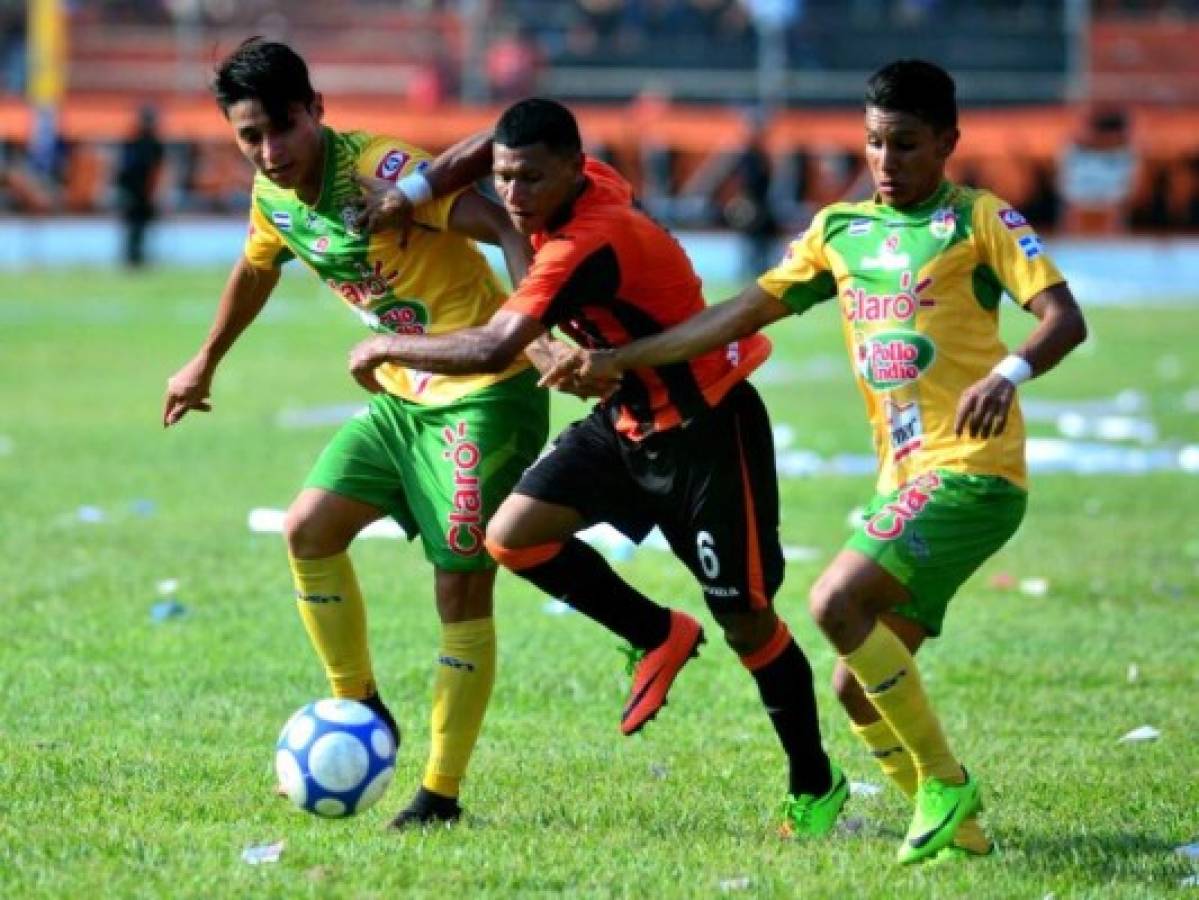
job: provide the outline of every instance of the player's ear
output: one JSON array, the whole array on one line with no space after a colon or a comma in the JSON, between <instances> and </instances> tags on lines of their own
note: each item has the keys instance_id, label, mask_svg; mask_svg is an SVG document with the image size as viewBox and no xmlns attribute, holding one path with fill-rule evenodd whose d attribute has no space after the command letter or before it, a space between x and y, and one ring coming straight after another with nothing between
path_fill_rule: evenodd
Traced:
<instances>
[{"instance_id":1,"label":"player's ear","mask_svg":"<svg viewBox=\"0 0 1199 900\"><path fill-rule=\"evenodd\" d=\"M957 127L951 127L943 130L938 136L938 149L940 154L943 159L947 159L954 152L961 133Z\"/></svg>"},{"instance_id":2,"label":"player's ear","mask_svg":"<svg viewBox=\"0 0 1199 900\"><path fill-rule=\"evenodd\" d=\"M314 120L318 123L322 121L324 112L323 95L319 92L315 92L313 100L309 108L311 114Z\"/></svg>"}]
</instances>

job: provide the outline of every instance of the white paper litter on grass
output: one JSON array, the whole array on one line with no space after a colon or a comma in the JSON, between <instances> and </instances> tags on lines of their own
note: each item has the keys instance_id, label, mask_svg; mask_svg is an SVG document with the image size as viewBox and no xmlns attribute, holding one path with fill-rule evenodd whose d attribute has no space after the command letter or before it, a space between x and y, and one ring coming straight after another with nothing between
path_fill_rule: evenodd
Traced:
<instances>
[{"instance_id":1,"label":"white paper litter on grass","mask_svg":"<svg viewBox=\"0 0 1199 900\"><path fill-rule=\"evenodd\" d=\"M1150 725L1144 725L1130 731L1119 739L1118 743L1145 742L1152 741L1158 739L1161 735L1160 730Z\"/></svg>"},{"instance_id":2,"label":"white paper litter on grass","mask_svg":"<svg viewBox=\"0 0 1199 900\"><path fill-rule=\"evenodd\" d=\"M870 782L856 781L851 781L850 786L850 792L851 796L857 796L868 797L877 795L882 792L882 786Z\"/></svg>"},{"instance_id":3,"label":"white paper litter on grass","mask_svg":"<svg viewBox=\"0 0 1199 900\"><path fill-rule=\"evenodd\" d=\"M1139 666L1135 663L1130 663L1127 670L1126 680L1130 684L1135 684L1139 679Z\"/></svg>"},{"instance_id":4,"label":"white paper litter on grass","mask_svg":"<svg viewBox=\"0 0 1199 900\"><path fill-rule=\"evenodd\" d=\"M1199 875L1192 875L1182 879L1179 883L1181 887L1199 887Z\"/></svg>"},{"instance_id":5,"label":"white paper litter on grass","mask_svg":"<svg viewBox=\"0 0 1199 900\"><path fill-rule=\"evenodd\" d=\"M102 508L91 505L84 505L77 508L75 516L76 520L83 523L94 524L104 522L107 518L106 514Z\"/></svg>"},{"instance_id":6,"label":"white paper litter on grass","mask_svg":"<svg viewBox=\"0 0 1199 900\"><path fill-rule=\"evenodd\" d=\"M241 857L244 862L251 865L257 865L265 863L273 863L278 861L286 843L281 840L270 844L249 846L243 850Z\"/></svg>"},{"instance_id":7,"label":"white paper litter on grass","mask_svg":"<svg viewBox=\"0 0 1199 900\"><path fill-rule=\"evenodd\" d=\"M1047 579L1042 577L1030 577L1019 580L1019 591L1023 594L1034 597L1043 597L1047 595L1049 588L1049 583Z\"/></svg>"},{"instance_id":8,"label":"white paper litter on grass","mask_svg":"<svg viewBox=\"0 0 1199 900\"><path fill-rule=\"evenodd\" d=\"M817 548L805 546L797 546L789 545L783 547L783 555L785 560L790 561L815 561L821 557L821 551Z\"/></svg>"},{"instance_id":9,"label":"white paper litter on grass","mask_svg":"<svg viewBox=\"0 0 1199 900\"><path fill-rule=\"evenodd\" d=\"M282 533L286 514L284 510L265 508L254 508L249 512L247 522L250 531L257 533ZM406 532L391 518L385 517L369 525L359 533L358 538L376 538L403 539L407 537Z\"/></svg>"},{"instance_id":10,"label":"white paper litter on grass","mask_svg":"<svg viewBox=\"0 0 1199 900\"><path fill-rule=\"evenodd\" d=\"M1176 853L1189 859L1199 861L1199 842L1175 847L1175 853Z\"/></svg>"},{"instance_id":11,"label":"white paper litter on grass","mask_svg":"<svg viewBox=\"0 0 1199 900\"><path fill-rule=\"evenodd\" d=\"M728 892L744 890L748 889L751 885L751 880L747 875L735 878L723 879L719 882L720 890L727 893Z\"/></svg>"},{"instance_id":12,"label":"white paper litter on grass","mask_svg":"<svg viewBox=\"0 0 1199 900\"><path fill-rule=\"evenodd\" d=\"M555 599L557 598L546 601L542 608L545 613L552 615L565 615L575 612L574 608L560 599Z\"/></svg>"}]
</instances>

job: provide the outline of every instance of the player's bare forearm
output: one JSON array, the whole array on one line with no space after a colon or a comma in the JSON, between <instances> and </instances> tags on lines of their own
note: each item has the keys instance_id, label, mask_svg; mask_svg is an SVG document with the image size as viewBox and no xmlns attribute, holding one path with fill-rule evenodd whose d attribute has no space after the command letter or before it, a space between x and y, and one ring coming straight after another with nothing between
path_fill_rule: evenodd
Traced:
<instances>
[{"instance_id":1,"label":"player's bare forearm","mask_svg":"<svg viewBox=\"0 0 1199 900\"><path fill-rule=\"evenodd\" d=\"M1016 352L1030 364L1034 376L1042 374L1052 369L1074 349L1086 339L1087 329L1084 317L1067 284L1061 283L1043 291L1030 300L1026 307L1039 319L1038 325Z\"/></svg>"},{"instance_id":2,"label":"player's bare forearm","mask_svg":"<svg viewBox=\"0 0 1199 900\"><path fill-rule=\"evenodd\" d=\"M213 369L245 330L259 315L280 277L280 269L261 270L254 267L243 256L235 265L221 294L213 324L198 354L206 358Z\"/></svg>"},{"instance_id":3,"label":"player's bare forearm","mask_svg":"<svg viewBox=\"0 0 1199 900\"><path fill-rule=\"evenodd\" d=\"M462 189L490 174L492 165L492 131L485 131L469 136L452 145L440 154L423 173L431 188L434 197L443 197Z\"/></svg>"},{"instance_id":4,"label":"player's bare forearm","mask_svg":"<svg viewBox=\"0 0 1199 900\"><path fill-rule=\"evenodd\" d=\"M351 374L365 388L374 391L380 389L372 374L378 366L388 363L418 370L443 374L495 373L504 370L529 343L545 331L539 320L520 314L500 310L487 324L440 335L379 335L362 341L351 350L349 364Z\"/></svg>"},{"instance_id":5,"label":"player's bare forearm","mask_svg":"<svg viewBox=\"0 0 1199 900\"><path fill-rule=\"evenodd\" d=\"M164 428L176 424L191 410L211 411L209 398L213 377L221 359L245 329L258 315L278 280L278 270L263 271L255 269L243 257L234 267L222 293L212 328L198 352L168 379L162 417Z\"/></svg>"},{"instance_id":6,"label":"player's bare forearm","mask_svg":"<svg viewBox=\"0 0 1199 900\"><path fill-rule=\"evenodd\" d=\"M660 334L638 340L612 351L610 356L614 370L653 367L687 360L746 336L789 314L790 310L780 301L753 284L733 298L709 307L690 319Z\"/></svg>"}]
</instances>

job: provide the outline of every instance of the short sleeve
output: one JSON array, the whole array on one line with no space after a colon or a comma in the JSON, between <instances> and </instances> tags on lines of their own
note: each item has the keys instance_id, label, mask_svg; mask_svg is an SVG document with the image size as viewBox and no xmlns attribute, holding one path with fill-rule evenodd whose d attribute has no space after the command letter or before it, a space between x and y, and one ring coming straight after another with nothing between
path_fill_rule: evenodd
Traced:
<instances>
[{"instance_id":1,"label":"short sleeve","mask_svg":"<svg viewBox=\"0 0 1199 900\"><path fill-rule=\"evenodd\" d=\"M826 215L822 213L817 215L804 233L790 243L782 261L759 277L758 284L764 291L780 300L795 314L801 314L817 304L836 296L836 282L824 251L824 230Z\"/></svg>"},{"instance_id":2,"label":"short sleeve","mask_svg":"<svg viewBox=\"0 0 1199 900\"><path fill-rule=\"evenodd\" d=\"M277 268L294 257L292 253L273 224L260 208L257 195L252 197L248 231L244 246L244 257L255 268L265 270Z\"/></svg>"},{"instance_id":3,"label":"short sleeve","mask_svg":"<svg viewBox=\"0 0 1199 900\"><path fill-rule=\"evenodd\" d=\"M359 158L358 171L363 175L397 182L406 175L427 169L431 162L431 157L421 149L391 137L375 137L367 145ZM443 231L448 229L450 214L461 191L419 205L414 212L414 221L433 229Z\"/></svg>"},{"instance_id":4,"label":"short sleeve","mask_svg":"<svg viewBox=\"0 0 1199 900\"><path fill-rule=\"evenodd\" d=\"M538 249L527 274L503 306L505 310L520 313L537 319L548 329L566 320L581 306L610 299L616 295L620 279L619 263L613 247L605 241L578 236L551 240Z\"/></svg>"},{"instance_id":5,"label":"short sleeve","mask_svg":"<svg viewBox=\"0 0 1199 900\"><path fill-rule=\"evenodd\" d=\"M973 207L973 232L979 259L993 271L1007 292L1022 306L1049 287L1064 282L1065 278L1049 257L1039 236L1021 213L992 194L983 193Z\"/></svg>"}]
</instances>

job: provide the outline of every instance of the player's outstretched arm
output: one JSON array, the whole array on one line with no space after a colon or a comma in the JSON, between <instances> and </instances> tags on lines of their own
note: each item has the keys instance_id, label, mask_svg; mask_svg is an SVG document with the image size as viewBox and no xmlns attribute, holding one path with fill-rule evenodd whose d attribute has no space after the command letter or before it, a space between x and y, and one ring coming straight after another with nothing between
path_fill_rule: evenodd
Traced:
<instances>
[{"instance_id":1,"label":"player's outstretched arm","mask_svg":"<svg viewBox=\"0 0 1199 900\"><path fill-rule=\"evenodd\" d=\"M207 337L194 357L168 379L163 412L163 424L165 428L179 422L189 410L211 411L209 399L212 379L221 360L247 326L257 317L281 276L278 267L268 270L256 269L242 256L235 265L221 294L215 319Z\"/></svg>"},{"instance_id":2,"label":"player's outstretched arm","mask_svg":"<svg viewBox=\"0 0 1199 900\"><path fill-rule=\"evenodd\" d=\"M541 379L543 385L556 386L565 379L577 375L604 378L613 377L628 369L654 367L690 359L746 336L790 314L791 310L778 299L754 284L732 298L707 308L695 316L657 335L637 340L613 350L584 351L580 349L558 362L553 370Z\"/></svg>"},{"instance_id":3,"label":"player's outstretched arm","mask_svg":"<svg viewBox=\"0 0 1199 900\"><path fill-rule=\"evenodd\" d=\"M352 375L363 387L372 392L383 390L374 377L374 370L385 362L423 371L444 374L496 373L504 370L531 342L545 331L544 326L535 318L511 311L499 310L486 324L438 335L380 335L365 339L350 351L349 368Z\"/></svg>"},{"instance_id":4,"label":"player's outstretched arm","mask_svg":"<svg viewBox=\"0 0 1199 900\"><path fill-rule=\"evenodd\" d=\"M986 376L962 393L955 416L955 432L960 436L965 430L973 437L987 438L1003 431L1019 383L1049 371L1086 338L1087 328L1084 317L1067 284L1060 283L1038 293L1026 304L1026 308L1039 319L1038 325L1016 352L1002 361Z\"/></svg>"}]
</instances>

